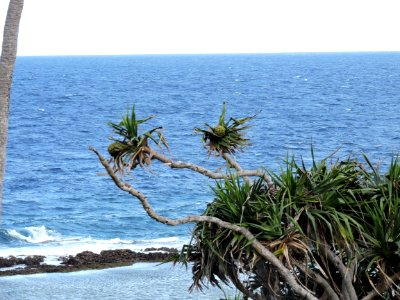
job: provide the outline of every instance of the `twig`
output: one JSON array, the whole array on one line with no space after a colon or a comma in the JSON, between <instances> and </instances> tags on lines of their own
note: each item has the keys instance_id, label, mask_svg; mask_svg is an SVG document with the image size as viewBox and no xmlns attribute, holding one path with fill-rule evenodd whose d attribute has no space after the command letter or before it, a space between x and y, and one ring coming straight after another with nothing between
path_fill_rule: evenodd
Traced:
<instances>
[{"instance_id":1,"label":"twig","mask_svg":"<svg viewBox=\"0 0 400 300\"><path fill-rule=\"evenodd\" d=\"M231 158L229 154L225 153L223 153L222 156L228 164L230 166L234 168L238 172L239 172L243 171L241 167L237 161L235 159ZM244 179L247 182L251 181L250 180L248 176L245 176Z\"/></svg>"},{"instance_id":2,"label":"twig","mask_svg":"<svg viewBox=\"0 0 400 300\"><path fill-rule=\"evenodd\" d=\"M358 300L358 298L353 285L352 282L353 274L355 267L353 264L357 262L353 259L352 264L349 268L346 267L341 259L331 251L327 245L321 244L320 245L327 257L329 261L334 264L337 269L341 275L342 277L342 292L345 296L345 299L354 300Z\"/></svg>"},{"instance_id":3,"label":"twig","mask_svg":"<svg viewBox=\"0 0 400 300\"><path fill-rule=\"evenodd\" d=\"M152 159L155 159L163 163L173 169L176 168L185 169L189 169L212 179L223 179L227 177L227 175L219 172L214 172L197 165L190 163L179 161L174 161L164 155L157 152L147 147L145 151L146 151L150 154ZM235 172L235 175L239 177L257 177L262 178L267 184L270 188L273 184L271 177L266 174L261 170L243 170Z\"/></svg>"},{"instance_id":4,"label":"twig","mask_svg":"<svg viewBox=\"0 0 400 300\"><path fill-rule=\"evenodd\" d=\"M323 288L331 300L337 300L341 299L339 297L326 279L322 276L316 272L310 269L303 265L297 265L297 266L306 276L310 277Z\"/></svg>"},{"instance_id":5,"label":"twig","mask_svg":"<svg viewBox=\"0 0 400 300\"><path fill-rule=\"evenodd\" d=\"M391 286L395 284L395 282L400 280L400 272L398 272L390 277L389 280L382 282L382 284L372 290L364 297L360 300L371 300L378 296L384 292Z\"/></svg>"}]
</instances>

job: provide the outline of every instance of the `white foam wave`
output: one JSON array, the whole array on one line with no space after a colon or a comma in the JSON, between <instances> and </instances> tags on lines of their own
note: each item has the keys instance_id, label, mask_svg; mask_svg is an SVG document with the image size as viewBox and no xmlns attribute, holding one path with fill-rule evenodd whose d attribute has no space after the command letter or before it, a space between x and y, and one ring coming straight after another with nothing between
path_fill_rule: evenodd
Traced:
<instances>
[{"instance_id":1,"label":"white foam wave","mask_svg":"<svg viewBox=\"0 0 400 300\"><path fill-rule=\"evenodd\" d=\"M0 257L16 256L21 257L32 255L41 255L46 256L46 263L51 264L59 264L58 258L62 256L74 255L84 251L90 251L95 253L99 253L104 250L127 249L138 252L143 251L147 248L157 248L164 247L180 249L183 244L188 242L188 239L184 239L176 236L145 240L127 240L118 238L102 239L98 239L90 237L78 237L64 236L55 231L48 229L44 226L35 227L27 227L22 230L17 230L11 229L7 231L10 236L20 240L25 241L30 244L19 247L2 247L0 244Z\"/></svg>"},{"instance_id":2,"label":"white foam wave","mask_svg":"<svg viewBox=\"0 0 400 300\"><path fill-rule=\"evenodd\" d=\"M0 268L0 271L8 271L12 270L21 269L25 268L27 266L24 264L20 264L10 267L6 267Z\"/></svg>"},{"instance_id":3,"label":"white foam wave","mask_svg":"<svg viewBox=\"0 0 400 300\"><path fill-rule=\"evenodd\" d=\"M16 230L12 229L6 231L13 238L25 241L29 243L37 244L38 243L44 243L51 242L56 240L58 236L54 231L50 230L49 230L44 226L43 225L39 227L30 226L32 227L26 227L20 232Z\"/></svg>"},{"instance_id":4,"label":"white foam wave","mask_svg":"<svg viewBox=\"0 0 400 300\"><path fill-rule=\"evenodd\" d=\"M149 240L156 243L174 243L178 241L180 239L177 237L168 237L164 238L161 238Z\"/></svg>"}]
</instances>

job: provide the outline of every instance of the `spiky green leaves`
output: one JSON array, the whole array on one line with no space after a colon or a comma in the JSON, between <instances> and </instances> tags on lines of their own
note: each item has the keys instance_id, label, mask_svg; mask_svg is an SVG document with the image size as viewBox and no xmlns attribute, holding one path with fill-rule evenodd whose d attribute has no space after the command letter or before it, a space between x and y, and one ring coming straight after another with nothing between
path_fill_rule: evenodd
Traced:
<instances>
[{"instance_id":1,"label":"spiky green leaves","mask_svg":"<svg viewBox=\"0 0 400 300\"><path fill-rule=\"evenodd\" d=\"M124 175L124 171L128 171L139 165L143 167L151 164L151 155L149 149L149 141L153 141L160 148L164 146L169 149L164 136L162 127L156 127L142 133L139 132L139 125L153 118L155 115L142 119L137 119L134 105L132 111L128 111L126 115L122 118L121 122L117 123L110 122L108 123L112 128L114 133L118 135L118 138L110 138L113 142L108 147L108 151L114 161L114 169Z\"/></svg>"},{"instance_id":2,"label":"spiky green leaves","mask_svg":"<svg viewBox=\"0 0 400 300\"><path fill-rule=\"evenodd\" d=\"M327 257L327 249L347 268L353 261L357 262L353 281L357 293L361 298L369 291L385 282L400 272L400 164L398 160L394 160L385 174L381 174L365 157L367 164L362 164L355 159L350 158L333 162L326 159L318 162L313 158L311 167L307 168L303 160L299 163L288 157L280 175L272 174L275 186L272 190L260 180L249 182L233 177L217 182L213 189L215 197L203 214L209 216L214 216L228 222L242 226L250 230L260 242L276 255L289 269L306 270L298 273L298 280L312 290L311 279L304 272L316 272L324 275L332 286L340 286L342 282L338 269ZM290 287L284 286L278 287L282 281L278 274L256 253L242 235L207 223L198 223L194 230L191 244L184 249L182 259L194 264L193 275L195 285L201 285L203 279L207 278L213 282L218 278L236 280L239 272L243 272L249 278L249 282L258 282L267 295L273 293L290 292ZM322 296L317 289L313 291ZM390 292L395 292L396 286Z\"/></svg>"},{"instance_id":3,"label":"spiky green leaves","mask_svg":"<svg viewBox=\"0 0 400 300\"><path fill-rule=\"evenodd\" d=\"M251 127L244 124L254 118L254 116L237 119L231 118L227 121L225 121L226 107L226 103L224 103L218 124L215 126L211 126L206 123L205 125L206 129L199 128L195 128L195 132L203 134L203 141L206 145L209 154L213 154L217 156L224 153L228 153L233 154L238 151L242 151L244 147L249 146L249 140L245 136L245 130Z\"/></svg>"}]
</instances>

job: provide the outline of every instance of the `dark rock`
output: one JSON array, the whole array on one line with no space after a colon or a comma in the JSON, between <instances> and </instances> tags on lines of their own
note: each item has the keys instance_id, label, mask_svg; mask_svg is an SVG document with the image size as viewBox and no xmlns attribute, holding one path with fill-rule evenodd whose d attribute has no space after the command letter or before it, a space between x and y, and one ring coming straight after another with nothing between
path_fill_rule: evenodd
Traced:
<instances>
[{"instance_id":1,"label":"dark rock","mask_svg":"<svg viewBox=\"0 0 400 300\"><path fill-rule=\"evenodd\" d=\"M92 252L90 251L86 251L79 253L75 256L69 256L66 258L62 258L62 263L66 265L88 265L94 263L98 263L100 255Z\"/></svg>"},{"instance_id":2,"label":"dark rock","mask_svg":"<svg viewBox=\"0 0 400 300\"><path fill-rule=\"evenodd\" d=\"M62 257L60 258L61 262L61 264L68 265L75 265L79 264L79 262L75 257L70 255L71 256Z\"/></svg>"},{"instance_id":3,"label":"dark rock","mask_svg":"<svg viewBox=\"0 0 400 300\"><path fill-rule=\"evenodd\" d=\"M77 261L81 264L85 264L98 263L99 261L100 255L96 253L94 253L90 251L83 251L85 252L78 253L75 257Z\"/></svg>"},{"instance_id":4,"label":"dark rock","mask_svg":"<svg viewBox=\"0 0 400 300\"><path fill-rule=\"evenodd\" d=\"M58 261L62 262L60 263L63 264L68 264L68 261L72 258L74 257L72 256L62 256L58 258Z\"/></svg>"},{"instance_id":5,"label":"dark rock","mask_svg":"<svg viewBox=\"0 0 400 300\"><path fill-rule=\"evenodd\" d=\"M149 248L145 251L157 251L155 252L145 253L132 251L128 249L106 250L103 251L99 254L88 251L81 252L74 256L70 256L58 257L62 264L57 266L43 264L44 256L29 256L23 259L14 257L4 258L0 258L0 267L11 267L20 264L25 264L27 268L21 268L10 270L0 271L0 276L4 276L22 274L49 273L58 272L68 272L91 269L98 269L121 266L128 265L138 262L159 262L167 260L176 255L177 251L176 249L172 250L169 248Z\"/></svg>"},{"instance_id":6,"label":"dark rock","mask_svg":"<svg viewBox=\"0 0 400 300\"><path fill-rule=\"evenodd\" d=\"M18 264L15 261L16 258L14 257L5 258L1 257L0 260L0 266L1 268L14 266L14 265Z\"/></svg>"},{"instance_id":7,"label":"dark rock","mask_svg":"<svg viewBox=\"0 0 400 300\"><path fill-rule=\"evenodd\" d=\"M12 256L6 258L0 257L0 267L2 268L6 267L10 267L21 264L24 264L24 260L21 258L19 258Z\"/></svg>"},{"instance_id":8,"label":"dark rock","mask_svg":"<svg viewBox=\"0 0 400 300\"><path fill-rule=\"evenodd\" d=\"M35 256L28 256L23 259L23 264L24 264L29 267L36 267L40 265L44 260L45 256L33 255Z\"/></svg>"},{"instance_id":9,"label":"dark rock","mask_svg":"<svg viewBox=\"0 0 400 300\"><path fill-rule=\"evenodd\" d=\"M135 259L135 255L136 253L128 249L118 249L116 250L104 250L100 252L101 262L106 263L121 262L132 261Z\"/></svg>"}]
</instances>

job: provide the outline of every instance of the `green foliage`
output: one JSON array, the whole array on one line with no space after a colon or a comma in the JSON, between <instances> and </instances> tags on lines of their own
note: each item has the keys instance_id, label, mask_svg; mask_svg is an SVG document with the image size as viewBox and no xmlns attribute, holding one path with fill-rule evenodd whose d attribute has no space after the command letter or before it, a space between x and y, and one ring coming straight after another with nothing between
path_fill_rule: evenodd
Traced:
<instances>
[{"instance_id":1,"label":"green foliage","mask_svg":"<svg viewBox=\"0 0 400 300\"><path fill-rule=\"evenodd\" d=\"M275 185L269 188L261 178L252 182L242 180L232 175L225 180L217 182L213 190L215 197L204 212L204 215L217 217L225 221L242 226L248 229L290 269L293 270L301 283L321 297L323 290L312 282L309 272L316 272L326 278L334 288L341 289L341 278L336 267L328 260L325 245L341 259L344 265L349 265L354 259L358 260L354 280L354 285L359 298L400 271L400 210L399 206L400 178L400 165L398 160L393 160L387 172L382 176L365 155L366 164L362 164L355 159L349 158L332 162L329 157L318 162L313 159L311 168L306 168L304 161L297 163L294 158L287 157L284 167L279 175L270 172ZM274 294L280 297L289 296L291 290L272 266L254 251L249 242L239 234L227 229L222 229L215 225L206 223L198 223L194 229L191 243L182 249L180 260L193 263L193 286L201 287L204 279L216 285L220 282L236 282L242 276L247 277L246 285L249 290L258 291L264 296ZM392 292L384 294L387 299L394 299L399 292L392 284ZM300 266L305 267L308 271L302 272Z\"/></svg>"},{"instance_id":2,"label":"green foliage","mask_svg":"<svg viewBox=\"0 0 400 300\"><path fill-rule=\"evenodd\" d=\"M233 296L229 293L223 290L222 290L224 294L224 298L220 298L220 300L240 300L244 297L243 296L240 291L236 291L236 292Z\"/></svg>"},{"instance_id":3,"label":"green foliage","mask_svg":"<svg viewBox=\"0 0 400 300\"><path fill-rule=\"evenodd\" d=\"M140 125L154 117L154 115L143 119L137 119L134 105L132 111L128 111L119 123L108 122L108 125L112 126L113 132L119 137L110 139L114 142L109 145L108 150L114 162L114 169L122 174L127 170L128 171L139 165L143 167L151 164L151 156L148 150L150 140L154 142L159 147L165 146L168 149L167 143L163 134L162 127L155 127L143 133L139 134L139 125Z\"/></svg>"},{"instance_id":4,"label":"green foliage","mask_svg":"<svg viewBox=\"0 0 400 300\"><path fill-rule=\"evenodd\" d=\"M214 199L202 213L242 227L250 231L262 245L272 252L297 279L300 284L314 293L317 298L324 298L324 288L315 278L319 275L343 300L343 281L338 262L348 271L354 266L354 275L351 282L359 299L366 296L368 292L388 286L379 296L385 299L400 299L400 288L391 279L400 277L400 163L398 159L393 159L387 171L383 173L371 163L365 154L363 163L351 157L336 161L330 156L320 161L315 161L313 148L311 148L312 164L308 167L302 159L299 163L292 157L287 156L279 174L272 172L267 172L272 179L272 185L263 177L240 178L228 172L224 180L217 181L212 188ZM199 222L195 225L190 243L184 246L176 262L193 264L193 287L204 287L204 280L216 285L233 283L245 297L257 292L262 299L299 299L274 266L253 249L252 243L241 234L212 223ZM109 123L118 139L113 138L108 150L114 162L114 170L123 174L139 165L143 167L150 165L153 153L148 142L152 141L159 147L168 147L161 127L155 127L143 133L139 132L139 125L153 118L137 119L134 108L118 123ZM247 146L249 141L245 137L246 123L255 116L225 121L226 107L224 103L218 124L213 127L205 123L206 129L195 128L195 132L201 133L209 153L217 156L233 154Z\"/></svg>"},{"instance_id":5,"label":"green foliage","mask_svg":"<svg viewBox=\"0 0 400 300\"><path fill-rule=\"evenodd\" d=\"M218 124L215 126L211 126L206 123L205 125L206 129L199 128L195 128L195 132L203 134L203 141L206 145L209 154L214 154L218 156L224 153L228 153L233 154L238 151L242 151L245 146L249 145L248 140L245 136L245 132L244 131L251 127L244 124L254 118L254 116L237 119L231 118L227 121L225 121L226 107L226 103L224 103Z\"/></svg>"}]
</instances>

